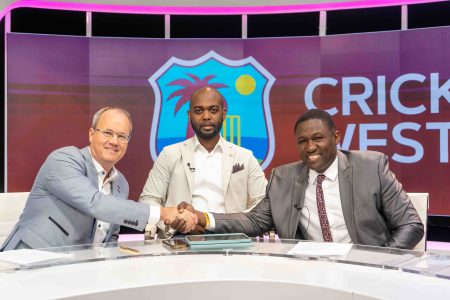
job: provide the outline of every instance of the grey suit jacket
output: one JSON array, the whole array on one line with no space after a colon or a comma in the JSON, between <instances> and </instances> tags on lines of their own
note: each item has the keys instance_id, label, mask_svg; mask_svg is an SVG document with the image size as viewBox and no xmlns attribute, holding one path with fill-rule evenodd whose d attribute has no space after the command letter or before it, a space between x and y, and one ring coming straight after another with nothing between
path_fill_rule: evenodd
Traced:
<instances>
[{"instance_id":1,"label":"grey suit jacket","mask_svg":"<svg viewBox=\"0 0 450 300\"><path fill-rule=\"evenodd\" d=\"M352 243L378 246L382 246L412 249L421 239L424 233L423 225L416 211L406 193L389 168L387 157L382 153L371 151L338 151L338 173L340 194L344 218ZM267 190L266 198L247 214L213 214L216 221L215 232L244 232L251 236L256 236L274 227L280 238L302 238L301 233L297 232L300 214L299 210L303 204L308 178L309 168L302 162L296 162L275 168L272 173Z\"/></svg>"},{"instance_id":2,"label":"grey suit jacket","mask_svg":"<svg viewBox=\"0 0 450 300\"><path fill-rule=\"evenodd\" d=\"M38 173L20 219L0 250L9 250L14 249L22 242L33 248L40 248L92 243L95 231L96 219L111 223L110 229L105 239L106 242L117 241L120 225L143 230L148 221L149 215L149 209L148 205L127 200L129 189L128 184L123 175L119 172L119 178L112 183L112 194L107 196L98 190L97 173L90 154L88 148L65 147L57 150L50 154Z\"/></svg>"}]
</instances>

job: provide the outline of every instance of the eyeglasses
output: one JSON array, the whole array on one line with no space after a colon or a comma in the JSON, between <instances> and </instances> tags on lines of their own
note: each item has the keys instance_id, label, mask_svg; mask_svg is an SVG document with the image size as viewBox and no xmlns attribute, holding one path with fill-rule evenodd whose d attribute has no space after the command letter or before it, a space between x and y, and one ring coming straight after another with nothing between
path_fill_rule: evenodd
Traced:
<instances>
[{"instance_id":1,"label":"eyeglasses","mask_svg":"<svg viewBox=\"0 0 450 300\"><path fill-rule=\"evenodd\" d=\"M109 140L114 138L114 136L117 136L119 142L124 143L128 143L130 139L130 136L125 134L118 133L108 129L103 130L97 129L94 130L100 132L103 136L104 137Z\"/></svg>"}]
</instances>

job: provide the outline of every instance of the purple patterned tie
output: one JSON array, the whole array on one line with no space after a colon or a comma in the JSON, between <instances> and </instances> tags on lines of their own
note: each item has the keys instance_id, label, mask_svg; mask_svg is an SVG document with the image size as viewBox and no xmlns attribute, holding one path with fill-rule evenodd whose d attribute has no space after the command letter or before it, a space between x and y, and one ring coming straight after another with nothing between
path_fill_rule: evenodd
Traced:
<instances>
[{"instance_id":1,"label":"purple patterned tie","mask_svg":"<svg viewBox=\"0 0 450 300\"><path fill-rule=\"evenodd\" d=\"M320 173L317 177L316 194L316 198L318 211L320 222L323 238L325 242L333 242L333 241L329 224L326 212L323 192L322 187L322 183L325 178L325 175L321 174Z\"/></svg>"}]
</instances>

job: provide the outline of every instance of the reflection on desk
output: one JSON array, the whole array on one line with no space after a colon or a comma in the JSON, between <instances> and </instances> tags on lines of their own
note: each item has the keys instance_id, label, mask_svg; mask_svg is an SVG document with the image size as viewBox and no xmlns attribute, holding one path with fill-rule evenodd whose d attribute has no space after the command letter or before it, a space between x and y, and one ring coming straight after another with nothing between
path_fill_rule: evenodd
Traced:
<instances>
[{"instance_id":1,"label":"reflection on desk","mask_svg":"<svg viewBox=\"0 0 450 300\"><path fill-rule=\"evenodd\" d=\"M388 248L353 245L347 256L307 256L286 254L300 241L282 240L274 242L254 239L252 247L245 249L221 249L209 251L171 250L163 246L160 241L116 243L44 249L48 251L71 254L72 260L50 264L35 265L27 267L4 264L0 265L0 294L2 298L39 299L120 299L142 298L173 299L181 296L183 300L196 299L207 291L215 300L236 298L289 299L309 298L314 299L445 299L450 293L450 256Z\"/></svg>"}]
</instances>

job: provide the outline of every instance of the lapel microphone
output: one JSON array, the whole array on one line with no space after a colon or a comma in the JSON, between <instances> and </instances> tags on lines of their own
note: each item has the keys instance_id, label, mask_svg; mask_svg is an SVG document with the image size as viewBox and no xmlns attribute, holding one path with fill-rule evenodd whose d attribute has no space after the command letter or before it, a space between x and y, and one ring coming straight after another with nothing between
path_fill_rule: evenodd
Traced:
<instances>
[{"instance_id":1,"label":"lapel microphone","mask_svg":"<svg viewBox=\"0 0 450 300\"><path fill-rule=\"evenodd\" d=\"M191 167L190 161L189 163L188 161L187 166L191 172L195 172L195 167Z\"/></svg>"}]
</instances>

